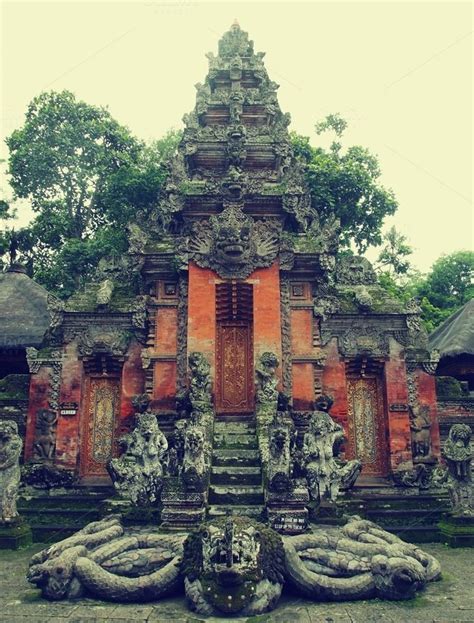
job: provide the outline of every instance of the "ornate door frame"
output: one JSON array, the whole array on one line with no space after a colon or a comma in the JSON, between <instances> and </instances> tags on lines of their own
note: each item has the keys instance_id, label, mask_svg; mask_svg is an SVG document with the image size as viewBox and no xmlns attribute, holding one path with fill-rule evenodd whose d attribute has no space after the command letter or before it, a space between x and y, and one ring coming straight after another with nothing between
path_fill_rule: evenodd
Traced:
<instances>
[{"instance_id":1,"label":"ornate door frame","mask_svg":"<svg viewBox=\"0 0 474 623\"><path fill-rule=\"evenodd\" d=\"M229 320L217 322L216 349L216 414L241 414L253 412L254 406L253 336L252 323L248 321Z\"/></svg>"},{"instance_id":2,"label":"ornate door frame","mask_svg":"<svg viewBox=\"0 0 474 623\"><path fill-rule=\"evenodd\" d=\"M387 422L382 380L378 375L369 375L365 376L347 376L348 419L347 442L346 455L348 459L358 458L363 463L362 476L377 476L382 477L388 475L388 451Z\"/></svg>"},{"instance_id":3,"label":"ornate door frame","mask_svg":"<svg viewBox=\"0 0 474 623\"><path fill-rule=\"evenodd\" d=\"M81 479L108 479L108 473L106 469L107 462L116 452L116 442L118 434L120 418L120 406L121 384L120 375L97 375L91 374L86 376L86 389L83 414L81 420L80 464L79 469Z\"/></svg>"}]
</instances>

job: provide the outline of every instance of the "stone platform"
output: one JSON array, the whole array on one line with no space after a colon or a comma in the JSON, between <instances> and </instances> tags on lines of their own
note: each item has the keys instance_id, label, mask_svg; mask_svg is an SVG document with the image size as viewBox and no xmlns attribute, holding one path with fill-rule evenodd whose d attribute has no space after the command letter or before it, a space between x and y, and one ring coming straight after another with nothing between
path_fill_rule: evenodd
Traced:
<instances>
[{"instance_id":1,"label":"stone platform","mask_svg":"<svg viewBox=\"0 0 474 623\"><path fill-rule=\"evenodd\" d=\"M337 603L314 603L285 592L277 609L268 614L250 618L245 617L228 619L238 623L338 623L474 623L474 568L472 564L472 549L465 548L451 549L439 544L424 545L425 550L439 559L443 570L443 580L428 585L426 591L410 602L391 602L378 600ZM191 623L224 621L219 618L207 618L191 613L187 608L183 597L169 598L155 604L133 605L106 603L91 599L83 599L67 602L48 602L39 597L39 591L29 585L25 578L28 562L32 554L45 546L36 544L26 549L15 552L0 551L0 586L2 597L2 611L0 620L10 623L97 623L114 622L155 623L169 621L173 623Z\"/></svg>"}]
</instances>

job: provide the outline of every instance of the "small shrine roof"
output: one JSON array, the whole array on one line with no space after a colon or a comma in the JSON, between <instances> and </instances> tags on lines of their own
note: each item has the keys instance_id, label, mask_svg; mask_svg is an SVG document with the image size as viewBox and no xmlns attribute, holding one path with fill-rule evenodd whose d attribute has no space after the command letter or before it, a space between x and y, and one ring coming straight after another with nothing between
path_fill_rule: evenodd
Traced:
<instances>
[{"instance_id":1,"label":"small shrine roof","mask_svg":"<svg viewBox=\"0 0 474 623\"><path fill-rule=\"evenodd\" d=\"M43 337L50 324L50 316L47 305L48 291L28 276L22 265L14 264L5 272L0 274L0 348L18 348L29 346L38 347L42 344Z\"/></svg>"},{"instance_id":2,"label":"small shrine roof","mask_svg":"<svg viewBox=\"0 0 474 623\"><path fill-rule=\"evenodd\" d=\"M441 357L454 357L462 355L474 355L474 298L445 320L429 337L429 345L430 349L439 349Z\"/></svg>"}]
</instances>

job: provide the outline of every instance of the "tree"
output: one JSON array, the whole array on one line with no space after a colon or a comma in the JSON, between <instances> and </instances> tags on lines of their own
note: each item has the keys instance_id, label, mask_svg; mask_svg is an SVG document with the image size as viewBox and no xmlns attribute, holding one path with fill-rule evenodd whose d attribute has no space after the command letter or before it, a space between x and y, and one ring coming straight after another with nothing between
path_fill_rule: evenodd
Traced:
<instances>
[{"instance_id":1,"label":"tree","mask_svg":"<svg viewBox=\"0 0 474 623\"><path fill-rule=\"evenodd\" d=\"M412 254L412 248L407 242L407 237L399 233L393 225L388 232L383 237L384 245L377 259L376 266L379 270L386 270L393 275L405 275L409 270L411 265L408 256Z\"/></svg>"},{"instance_id":2,"label":"tree","mask_svg":"<svg viewBox=\"0 0 474 623\"><path fill-rule=\"evenodd\" d=\"M11 184L17 197L29 199L36 216L24 234L20 250L23 260L34 261L34 278L60 296L67 297L84 281L89 278L102 256L125 253L127 247L126 226L136 211L145 212L157 203L167 172L166 162L178 142L177 133L170 132L163 140L149 146L133 137L127 128L119 124L106 109L92 106L77 100L71 92L45 92L33 100L28 107L24 126L13 132L6 142L10 150L9 169Z\"/></svg>"},{"instance_id":3,"label":"tree","mask_svg":"<svg viewBox=\"0 0 474 623\"><path fill-rule=\"evenodd\" d=\"M424 282L420 284L418 288L419 294L427 297L433 305L441 309L454 311L470 300L474 295L474 252L468 251L458 251L447 255L442 255L432 266Z\"/></svg>"},{"instance_id":4,"label":"tree","mask_svg":"<svg viewBox=\"0 0 474 623\"><path fill-rule=\"evenodd\" d=\"M474 286L473 282L474 270L474 253L467 251L458 251L451 254L442 256L434 262L429 272L425 275L412 271L404 277L402 281L394 274L384 271L379 274L379 284L392 296L403 302L407 302L411 297L416 297L419 301L422 312L422 319L429 334L440 324L474 296Z\"/></svg>"},{"instance_id":5,"label":"tree","mask_svg":"<svg viewBox=\"0 0 474 623\"><path fill-rule=\"evenodd\" d=\"M398 205L393 192L384 188L380 183L380 170L377 158L362 146L352 146L343 151L341 143L335 140L328 150L310 145L309 138L292 133L291 137L295 155L305 164L307 182L311 192L312 206L318 213L323 222L335 216L340 219L342 231L341 243L349 248L352 242L359 252L363 253L369 246L381 244L381 228L385 217L394 214ZM337 138L341 139L348 123L336 114L328 116L315 126L317 134L328 131L334 131Z\"/></svg>"}]
</instances>

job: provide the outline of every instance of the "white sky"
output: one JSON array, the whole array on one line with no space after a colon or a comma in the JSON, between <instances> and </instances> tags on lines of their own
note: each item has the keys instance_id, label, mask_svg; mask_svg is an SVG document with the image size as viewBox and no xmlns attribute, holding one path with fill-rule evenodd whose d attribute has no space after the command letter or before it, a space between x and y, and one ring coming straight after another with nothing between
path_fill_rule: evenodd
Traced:
<instances>
[{"instance_id":1,"label":"white sky","mask_svg":"<svg viewBox=\"0 0 474 623\"><path fill-rule=\"evenodd\" d=\"M400 206L396 216L386 221L407 235L415 250L413 263L424 272L440 254L473 247L472 177L472 4L451 2L268 2L254 3L173 1L169 2L2 2L2 32L2 101L0 158L9 156L2 139L22 124L28 102L42 91L68 89L88 103L108 106L112 115L142 139L160 138L170 127L182 127L181 116L194 107L195 83L203 81L207 71L206 51L217 52L217 42L236 17L255 42L255 51L266 51L265 63L271 78L280 84L279 95L282 111L292 113L291 129L310 136L314 145L322 139L314 135L314 123L329 113L339 112L350 122L344 144L362 144L380 157L384 185L395 190ZM20 223L27 223L30 213L26 205L20 211Z\"/></svg>"}]
</instances>

